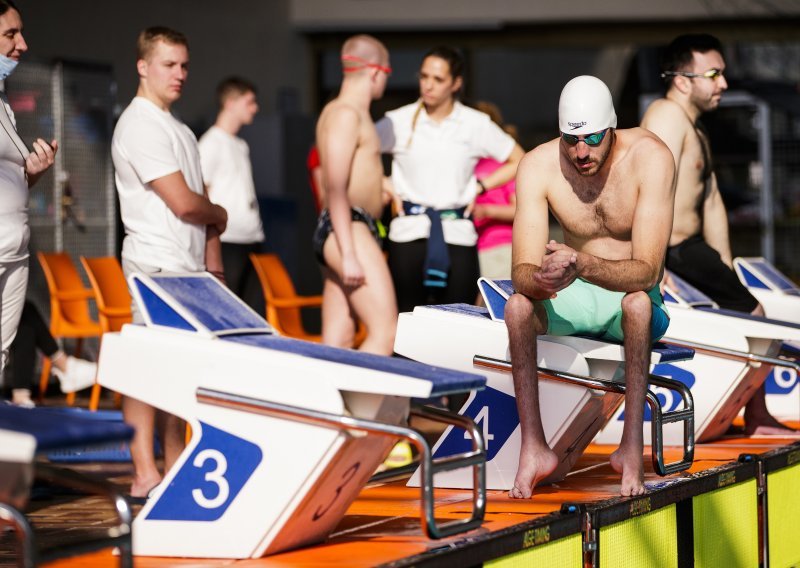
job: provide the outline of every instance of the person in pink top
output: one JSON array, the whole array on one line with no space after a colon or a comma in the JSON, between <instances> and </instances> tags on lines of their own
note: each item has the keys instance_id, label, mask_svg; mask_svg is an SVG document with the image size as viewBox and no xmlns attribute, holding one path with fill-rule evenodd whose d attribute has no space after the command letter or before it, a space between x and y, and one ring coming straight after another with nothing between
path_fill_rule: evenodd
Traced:
<instances>
[{"instance_id":1,"label":"person in pink top","mask_svg":"<svg viewBox=\"0 0 800 568\"><path fill-rule=\"evenodd\" d=\"M473 218L478 236L477 246L481 276L493 279L511 279L511 260L512 228L516 205L515 179L511 179L507 183L483 192L476 198L473 213ZM517 132L516 126L504 124L499 108L492 103L482 101L475 104L476 109L489 115L495 123L516 140ZM504 164L490 158L483 158L476 164L475 174L479 182Z\"/></svg>"}]
</instances>

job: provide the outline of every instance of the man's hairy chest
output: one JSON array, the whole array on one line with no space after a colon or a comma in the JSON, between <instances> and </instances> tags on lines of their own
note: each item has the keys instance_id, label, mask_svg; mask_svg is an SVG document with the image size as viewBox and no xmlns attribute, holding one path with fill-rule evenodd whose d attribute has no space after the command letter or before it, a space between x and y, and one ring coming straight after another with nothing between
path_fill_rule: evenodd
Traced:
<instances>
[{"instance_id":1,"label":"man's hairy chest","mask_svg":"<svg viewBox=\"0 0 800 568\"><path fill-rule=\"evenodd\" d=\"M609 237L619 240L630 240L637 195L635 191L605 188L598 196L588 192L564 192L548 200L551 210L565 232L581 240L590 240L598 238Z\"/></svg>"}]
</instances>

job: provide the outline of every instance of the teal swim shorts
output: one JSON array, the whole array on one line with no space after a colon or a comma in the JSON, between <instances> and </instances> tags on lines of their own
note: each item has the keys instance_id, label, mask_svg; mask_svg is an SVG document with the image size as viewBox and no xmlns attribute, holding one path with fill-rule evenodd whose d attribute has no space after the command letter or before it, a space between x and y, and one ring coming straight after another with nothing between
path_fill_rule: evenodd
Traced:
<instances>
[{"instance_id":1,"label":"teal swim shorts","mask_svg":"<svg viewBox=\"0 0 800 568\"><path fill-rule=\"evenodd\" d=\"M556 299L542 301L547 313L548 321L547 334L558 336L585 335L618 342L623 342L621 302L626 293L610 291L581 279L576 279L569 287L558 292ZM669 317L659 289L657 285L647 292L652 304L651 337L653 342L658 341L666 332L669 322Z\"/></svg>"}]
</instances>

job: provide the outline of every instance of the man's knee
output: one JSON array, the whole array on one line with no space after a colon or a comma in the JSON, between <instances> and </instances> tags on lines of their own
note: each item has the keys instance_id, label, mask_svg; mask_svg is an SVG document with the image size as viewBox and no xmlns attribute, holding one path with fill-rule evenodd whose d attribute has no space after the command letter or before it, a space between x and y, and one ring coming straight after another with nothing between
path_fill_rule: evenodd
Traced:
<instances>
[{"instance_id":1,"label":"man's knee","mask_svg":"<svg viewBox=\"0 0 800 568\"><path fill-rule=\"evenodd\" d=\"M643 291L627 293L623 298L621 304L623 316L627 318L632 318L636 320L650 320L652 309L650 297Z\"/></svg>"},{"instance_id":2,"label":"man's knee","mask_svg":"<svg viewBox=\"0 0 800 568\"><path fill-rule=\"evenodd\" d=\"M536 334L544 334L547 328L546 317L538 312L543 311L541 306L537 306L532 300L521 294L513 294L508 300L505 307L504 318L509 329L517 329L527 327L532 325Z\"/></svg>"}]
</instances>

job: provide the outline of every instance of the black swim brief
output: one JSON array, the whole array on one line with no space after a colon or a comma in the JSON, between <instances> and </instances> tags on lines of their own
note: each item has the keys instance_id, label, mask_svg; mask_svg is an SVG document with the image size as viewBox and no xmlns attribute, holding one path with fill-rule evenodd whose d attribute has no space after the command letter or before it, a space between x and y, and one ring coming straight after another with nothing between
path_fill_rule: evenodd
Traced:
<instances>
[{"instance_id":1,"label":"black swim brief","mask_svg":"<svg viewBox=\"0 0 800 568\"><path fill-rule=\"evenodd\" d=\"M666 258L666 268L679 276L708 296L718 304L720 308L749 313L756 308L758 302L740 281L734 271L723 262L718 252L706 243L701 236L695 235L674 246L668 248Z\"/></svg>"},{"instance_id":2,"label":"black swim brief","mask_svg":"<svg viewBox=\"0 0 800 568\"><path fill-rule=\"evenodd\" d=\"M326 266L323 253L323 248L326 241L333 231L329 210L326 207L320 214L313 237L313 249L318 261L321 265ZM366 224L379 246L382 247L382 239L376 222L374 218L360 207L351 207L351 220L354 222L360 222Z\"/></svg>"}]
</instances>

